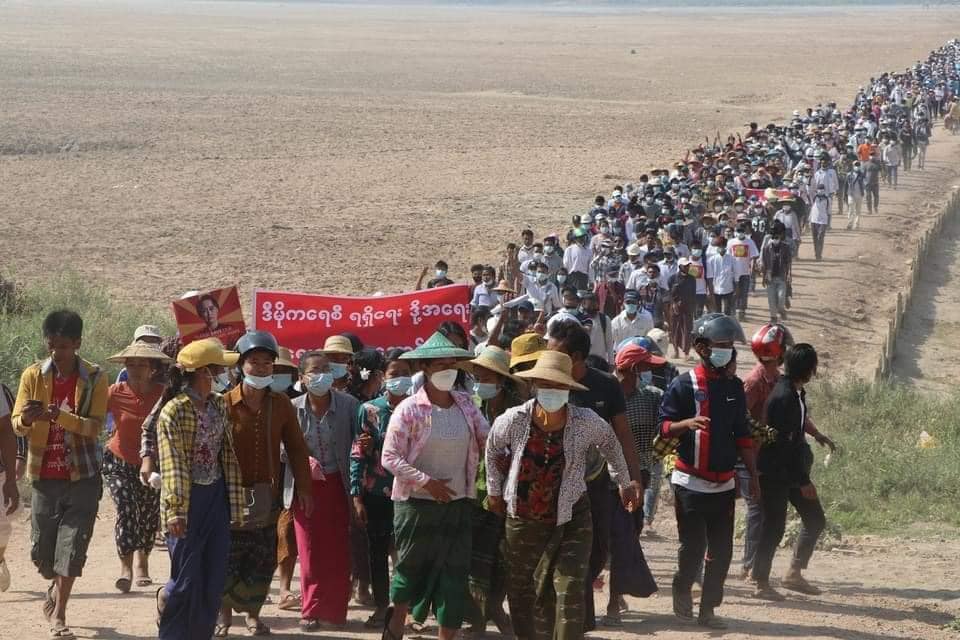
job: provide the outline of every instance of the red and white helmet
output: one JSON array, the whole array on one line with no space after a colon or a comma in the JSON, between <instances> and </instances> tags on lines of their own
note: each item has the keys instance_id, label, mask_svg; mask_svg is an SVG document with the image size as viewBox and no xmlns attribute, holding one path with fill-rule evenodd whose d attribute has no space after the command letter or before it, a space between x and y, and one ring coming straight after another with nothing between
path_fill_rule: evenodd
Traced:
<instances>
[{"instance_id":1,"label":"red and white helmet","mask_svg":"<svg viewBox=\"0 0 960 640\"><path fill-rule=\"evenodd\" d=\"M782 324L773 324L769 323L764 325L756 332L751 341L751 348L758 360L778 360L783 357L788 347L795 343L789 330Z\"/></svg>"}]
</instances>

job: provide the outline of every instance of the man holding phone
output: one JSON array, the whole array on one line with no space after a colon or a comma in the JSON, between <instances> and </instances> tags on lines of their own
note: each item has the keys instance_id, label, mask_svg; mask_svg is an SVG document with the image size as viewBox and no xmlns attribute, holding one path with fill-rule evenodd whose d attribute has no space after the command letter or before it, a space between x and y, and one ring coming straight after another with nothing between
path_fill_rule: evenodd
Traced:
<instances>
[{"instance_id":1,"label":"man holding phone","mask_svg":"<svg viewBox=\"0 0 960 640\"><path fill-rule=\"evenodd\" d=\"M673 578L673 612L683 620L693 620L692 586L703 562L704 576L698 624L713 629L724 629L727 625L713 613L722 602L724 585L732 556L734 525L735 488L734 469L739 456L749 472L751 496L759 496L759 488L743 383L735 376L736 360L735 342L746 342L741 326L734 318L718 313L707 313L694 322L694 348L702 363L686 374L675 378L665 392L660 409L660 434L663 439L678 439L676 465L672 475L679 540L678 569Z\"/></svg>"},{"instance_id":2,"label":"man holding phone","mask_svg":"<svg viewBox=\"0 0 960 640\"><path fill-rule=\"evenodd\" d=\"M106 414L108 383L106 376L99 367L77 357L82 342L83 320L74 311L60 310L50 313L43 322L42 331L49 357L27 368L22 374L12 417L13 431L28 438L27 468L32 485L31 523L33 544L30 556L43 577L51 581L43 607L44 614L51 626L50 635L57 638L74 638L66 623L66 608L75 579L81 575L92 535L101 493L99 438Z\"/></svg>"}]
</instances>

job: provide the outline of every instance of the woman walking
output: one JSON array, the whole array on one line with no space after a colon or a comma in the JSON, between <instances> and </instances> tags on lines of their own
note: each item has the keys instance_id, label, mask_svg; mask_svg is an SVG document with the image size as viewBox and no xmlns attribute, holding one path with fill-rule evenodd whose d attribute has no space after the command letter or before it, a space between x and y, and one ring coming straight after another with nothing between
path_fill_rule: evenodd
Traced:
<instances>
[{"instance_id":1,"label":"woman walking","mask_svg":"<svg viewBox=\"0 0 960 640\"><path fill-rule=\"evenodd\" d=\"M364 527L369 545L370 569L375 610L365 623L366 628L382 628L389 603L389 572L388 559L393 533L393 503L391 499L393 476L382 466L381 456L390 418L401 401L407 398L412 385L410 361L401 359L404 350L392 349L385 353L384 392L380 397L360 405L359 412L359 432L351 450L350 473L350 488L356 520Z\"/></svg>"},{"instance_id":2,"label":"woman walking","mask_svg":"<svg viewBox=\"0 0 960 640\"><path fill-rule=\"evenodd\" d=\"M506 412L496 420L486 446L488 504L493 511L507 515L504 554L507 565L507 591L515 634L525 640L578 640L584 638L585 584L592 544L592 520L585 479L586 453L595 445L612 467L611 478L619 485L621 501L630 513L640 504L637 488L630 484L629 471L614 430L593 411L567 404L570 390L588 390L572 378L572 360L564 353L544 350L531 370L516 374L534 383L536 398ZM509 473L502 473L496 460L507 447L511 451Z\"/></svg>"},{"instance_id":3,"label":"woman walking","mask_svg":"<svg viewBox=\"0 0 960 640\"><path fill-rule=\"evenodd\" d=\"M223 398L213 392L214 378L226 367L236 364L238 354L225 351L217 339L204 339L189 344L180 351L161 400L163 407L158 418L157 435L161 476L161 517L167 532L167 546L171 561L170 580L157 593L159 640L209 640L214 630L224 588L230 540L230 523L243 521L244 499L241 478Z\"/></svg>"},{"instance_id":4,"label":"woman walking","mask_svg":"<svg viewBox=\"0 0 960 640\"><path fill-rule=\"evenodd\" d=\"M108 358L108 362L123 364L127 374L126 381L115 384L109 388L107 410L113 421L114 431L104 452L103 473L106 486L116 507L115 539L122 568L114 586L122 593L129 593L133 579L140 588L152 584L149 572L148 561L159 525L160 491L142 481L139 472L142 460L139 454L143 423L163 393L164 386L154 381L158 372L172 360L153 345L141 342L135 342L116 355Z\"/></svg>"},{"instance_id":5,"label":"woman walking","mask_svg":"<svg viewBox=\"0 0 960 640\"><path fill-rule=\"evenodd\" d=\"M489 427L469 395L453 390L458 374L458 360L472 359L473 353L456 346L438 331L420 347L401 356L405 360L418 360L425 379L423 388L397 406L390 420L382 454L382 465L394 475L392 498L395 504L394 531L398 557L391 593L394 606L387 612L384 637L393 640L402 638L405 618L412 603L431 603L439 625L439 640L455 639L463 620L469 596L468 582L477 469Z\"/></svg>"},{"instance_id":6,"label":"woman walking","mask_svg":"<svg viewBox=\"0 0 960 640\"><path fill-rule=\"evenodd\" d=\"M345 624L351 589L350 573L351 569L349 536L350 518L348 483L349 458L359 403L353 396L333 388L335 378L331 361L324 352L306 352L300 359L301 383L308 393L294 400L294 406L309 460L308 488L288 469L284 482L284 504L289 508L293 501L294 491L301 496L311 496L310 512L302 502L293 507L294 522L300 566L302 601L300 627L305 631L316 631L326 624L340 627Z\"/></svg>"},{"instance_id":7,"label":"woman walking","mask_svg":"<svg viewBox=\"0 0 960 640\"><path fill-rule=\"evenodd\" d=\"M508 634L511 629L510 617L504 612L503 605L506 595L505 570L500 553L504 530L504 518L486 509L486 466L483 457L480 461L477 483L477 507L474 514L472 555L469 585L473 603L470 622L473 633L485 633L487 620L492 620L502 634ZM486 346L478 356L465 366L474 377L474 396L485 419L491 423L508 409L521 404L522 400L518 387L524 383L509 372L510 354L495 346Z\"/></svg>"}]
</instances>

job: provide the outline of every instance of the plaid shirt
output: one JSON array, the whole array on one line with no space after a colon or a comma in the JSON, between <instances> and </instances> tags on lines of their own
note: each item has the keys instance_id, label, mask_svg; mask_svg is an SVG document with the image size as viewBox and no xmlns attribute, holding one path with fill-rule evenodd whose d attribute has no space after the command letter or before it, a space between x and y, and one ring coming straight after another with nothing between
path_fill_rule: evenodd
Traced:
<instances>
[{"instance_id":1,"label":"plaid shirt","mask_svg":"<svg viewBox=\"0 0 960 640\"><path fill-rule=\"evenodd\" d=\"M663 394L658 388L651 386L645 386L642 390L638 390L626 397L626 418L633 437L641 470L649 471L652 467L654 462L653 442L659 431L658 413Z\"/></svg>"},{"instance_id":2,"label":"plaid shirt","mask_svg":"<svg viewBox=\"0 0 960 640\"><path fill-rule=\"evenodd\" d=\"M167 524L178 518L187 519L192 483L192 472L195 455L194 448L198 419L192 400L186 393L181 393L167 403L160 412L157 424L157 440L159 448L159 465L162 482L161 493L161 510L162 522ZM232 429L228 417L224 398L218 394L212 394L208 401L224 423L223 445L220 452L219 459L226 484L230 508L231 522L238 524L243 521L244 498L240 466L234 451Z\"/></svg>"},{"instance_id":3,"label":"plaid shirt","mask_svg":"<svg viewBox=\"0 0 960 640\"><path fill-rule=\"evenodd\" d=\"M108 379L98 366L77 357L78 380L75 393L76 413L61 410L57 422L65 431L64 438L65 450L71 482L93 477L99 474L102 454L99 438L105 419L108 393ZM29 400L40 400L45 408L51 403L54 369L53 360L49 358L27 368L22 374L12 417L13 428L17 435L28 437L28 473L31 480L39 479L42 463L48 440L50 424L46 421L36 421L28 426L22 422L22 413Z\"/></svg>"}]
</instances>

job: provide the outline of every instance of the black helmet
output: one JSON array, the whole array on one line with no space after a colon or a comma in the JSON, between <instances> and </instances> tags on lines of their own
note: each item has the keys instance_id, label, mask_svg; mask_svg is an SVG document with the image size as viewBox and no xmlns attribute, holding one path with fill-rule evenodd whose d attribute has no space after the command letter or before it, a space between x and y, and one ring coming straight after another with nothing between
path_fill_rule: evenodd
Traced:
<instances>
[{"instance_id":1,"label":"black helmet","mask_svg":"<svg viewBox=\"0 0 960 640\"><path fill-rule=\"evenodd\" d=\"M694 321L694 339L702 338L712 342L737 342L746 343L745 335L741 326L737 320L724 314L715 312L705 314Z\"/></svg>"},{"instance_id":2,"label":"black helmet","mask_svg":"<svg viewBox=\"0 0 960 640\"><path fill-rule=\"evenodd\" d=\"M278 344L273 335L265 331L249 330L236 342L236 349L242 358L248 353L254 350L259 349L270 352L276 358L279 354L279 349Z\"/></svg>"}]
</instances>

